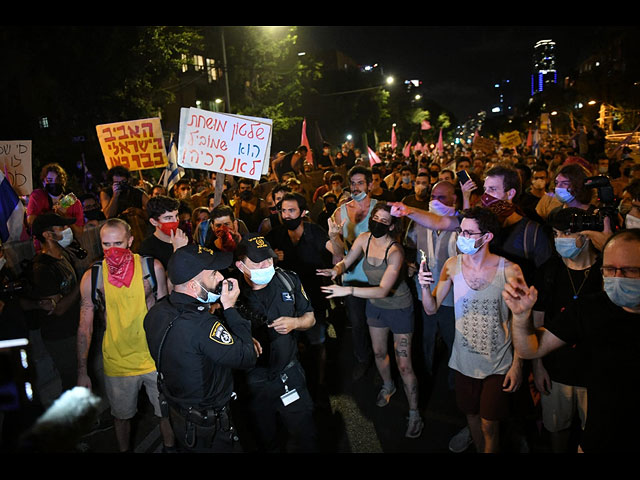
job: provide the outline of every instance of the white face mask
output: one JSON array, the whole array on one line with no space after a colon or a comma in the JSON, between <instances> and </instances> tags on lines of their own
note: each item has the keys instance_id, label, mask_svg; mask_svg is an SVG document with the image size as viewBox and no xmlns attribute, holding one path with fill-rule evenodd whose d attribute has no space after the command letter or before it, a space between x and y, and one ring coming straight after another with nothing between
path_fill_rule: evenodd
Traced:
<instances>
[{"instance_id":1,"label":"white face mask","mask_svg":"<svg viewBox=\"0 0 640 480\"><path fill-rule=\"evenodd\" d=\"M63 238L59 240L58 241L59 245L64 248L68 247L72 242L73 240L73 233L71 229L67 228L61 232L63 236Z\"/></svg>"},{"instance_id":2,"label":"white face mask","mask_svg":"<svg viewBox=\"0 0 640 480\"><path fill-rule=\"evenodd\" d=\"M429 204L429 210L434 213L441 216L453 216L455 213L455 208L451 206L446 205L437 200L432 200Z\"/></svg>"},{"instance_id":3,"label":"white face mask","mask_svg":"<svg viewBox=\"0 0 640 480\"><path fill-rule=\"evenodd\" d=\"M640 218L627 214L625 218L625 225L627 229L636 228L640 228Z\"/></svg>"}]
</instances>

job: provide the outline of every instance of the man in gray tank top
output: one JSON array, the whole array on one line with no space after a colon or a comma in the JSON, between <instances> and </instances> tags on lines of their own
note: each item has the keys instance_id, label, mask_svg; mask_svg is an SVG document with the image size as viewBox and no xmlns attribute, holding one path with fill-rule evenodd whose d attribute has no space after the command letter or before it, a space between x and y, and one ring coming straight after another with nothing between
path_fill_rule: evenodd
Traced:
<instances>
[{"instance_id":1,"label":"man in gray tank top","mask_svg":"<svg viewBox=\"0 0 640 480\"><path fill-rule=\"evenodd\" d=\"M449 365L455 372L455 388L458 407L466 416L472 438L478 452L494 453L499 451L499 422L509 417L509 393L515 392L522 382L522 360L516 356L512 346L509 311L502 296L504 285L509 279L523 277L518 265L490 252L489 244L500 227L496 215L486 208L477 207L463 212L456 246L463 253L448 259L432 292L431 284L436 282L432 274L421 266L418 279L422 290L422 300L425 311L431 315L437 311L449 292L453 288L456 332Z\"/></svg>"}]
</instances>

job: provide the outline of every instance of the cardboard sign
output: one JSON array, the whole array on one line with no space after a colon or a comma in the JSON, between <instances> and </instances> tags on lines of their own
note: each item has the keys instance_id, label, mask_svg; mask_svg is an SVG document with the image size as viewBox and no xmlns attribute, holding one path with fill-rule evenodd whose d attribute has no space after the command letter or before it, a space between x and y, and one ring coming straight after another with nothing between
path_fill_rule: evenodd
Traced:
<instances>
[{"instance_id":1,"label":"cardboard sign","mask_svg":"<svg viewBox=\"0 0 640 480\"><path fill-rule=\"evenodd\" d=\"M495 153L496 149L495 147L495 143L491 140L487 138L481 136L477 136L473 142L473 149L476 149L486 154L490 154Z\"/></svg>"},{"instance_id":2,"label":"cardboard sign","mask_svg":"<svg viewBox=\"0 0 640 480\"><path fill-rule=\"evenodd\" d=\"M168 163L161 125L159 117L95 126L107 167L111 168L117 165L122 165L131 171L154 168L165 167Z\"/></svg>"},{"instance_id":3,"label":"cardboard sign","mask_svg":"<svg viewBox=\"0 0 640 480\"><path fill-rule=\"evenodd\" d=\"M25 140L23 141L0 141L0 168L7 178L18 196L30 195L33 189L32 176L32 140Z\"/></svg>"},{"instance_id":4,"label":"cardboard sign","mask_svg":"<svg viewBox=\"0 0 640 480\"><path fill-rule=\"evenodd\" d=\"M227 114L192 108L183 108L181 112L180 131L178 146L178 164L185 168L202 169L230 175L258 180L268 169L272 132L272 121L268 119Z\"/></svg>"},{"instance_id":5,"label":"cardboard sign","mask_svg":"<svg viewBox=\"0 0 640 480\"><path fill-rule=\"evenodd\" d=\"M501 134L499 135L500 142L503 148L514 148L518 146L522 143L519 132L517 131L512 131L512 132Z\"/></svg>"}]
</instances>

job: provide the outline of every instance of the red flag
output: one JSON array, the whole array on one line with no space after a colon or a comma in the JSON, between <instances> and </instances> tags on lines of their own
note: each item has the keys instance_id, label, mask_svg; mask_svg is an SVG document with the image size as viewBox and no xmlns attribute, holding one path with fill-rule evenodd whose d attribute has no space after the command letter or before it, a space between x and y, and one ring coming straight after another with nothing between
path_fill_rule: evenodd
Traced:
<instances>
[{"instance_id":1,"label":"red flag","mask_svg":"<svg viewBox=\"0 0 640 480\"><path fill-rule=\"evenodd\" d=\"M437 145L437 149L440 155L442 155L444 150L443 144L442 129L442 127L440 130L439 137Z\"/></svg>"},{"instance_id":2,"label":"red flag","mask_svg":"<svg viewBox=\"0 0 640 480\"><path fill-rule=\"evenodd\" d=\"M311 164L313 163L313 159L306 133L306 118L303 119L302 132L300 145L303 145L307 147L307 152L306 161Z\"/></svg>"},{"instance_id":3,"label":"red flag","mask_svg":"<svg viewBox=\"0 0 640 480\"><path fill-rule=\"evenodd\" d=\"M527 147L531 147L533 144L533 140L532 131L533 130L529 129L528 134L528 136L526 144Z\"/></svg>"},{"instance_id":4,"label":"red flag","mask_svg":"<svg viewBox=\"0 0 640 480\"><path fill-rule=\"evenodd\" d=\"M397 140L394 126L392 126L391 139L391 145L392 149L395 149L397 146Z\"/></svg>"},{"instance_id":5,"label":"red flag","mask_svg":"<svg viewBox=\"0 0 640 480\"><path fill-rule=\"evenodd\" d=\"M427 130L431 129L431 126L429 121L425 120L423 120L421 124L421 130Z\"/></svg>"},{"instance_id":6,"label":"red flag","mask_svg":"<svg viewBox=\"0 0 640 480\"><path fill-rule=\"evenodd\" d=\"M381 163L381 160L369 146L367 146L370 163L370 166L372 166L377 163Z\"/></svg>"},{"instance_id":7,"label":"red flag","mask_svg":"<svg viewBox=\"0 0 640 480\"><path fill-rule=\"evenodd\" d=\"M478 140L479 136L478 128L477 130L476 128L474 135L474 137L472 143L474 143Z\"/></svg>"},{"instance_id":8,"label":"red flag","mask_svg":"<svg viewBox=\"0 0 640 480\"><path fill-rule=\"evenodd\" d=\"M414 152L421 151L423 150L423 145L419 142L418 141L414 147Z\"/></svg>"}]
</instances>

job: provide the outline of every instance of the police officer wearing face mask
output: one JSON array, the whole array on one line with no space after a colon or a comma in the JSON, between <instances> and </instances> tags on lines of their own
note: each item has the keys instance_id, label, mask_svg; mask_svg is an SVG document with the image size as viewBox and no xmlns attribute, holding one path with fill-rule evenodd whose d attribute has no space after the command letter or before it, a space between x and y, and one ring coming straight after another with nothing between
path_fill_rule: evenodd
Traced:
<instances>
[{"instance_id":1,"label":"police officer wearing face mask","mask_svg":"<svg viewBox=\"0 0 640 480\"><path fill-rule=\"evenodd\" d=\"M243 315L251 317L252 334L262 347L262 352L255 367L246 372L245 381L248 397L248 405L250 425L256 436L257 447L260 451L275 452L284 447L279 444L279 421L283 424L292 443L291 447L294 451L309 452L316 451L316 430L313 418L313 403L306 385L305 374L298 358L297 338L294 332L307 330L314 326L315 320L313 309L297 274L274 267L274 260L277 256L266 239L258 234L250 233L237 245L235 266L243 276L240 282L241 295L239 301L242 305Z\"/></svg>"},{"instance_id":2,"label":"police officer wearing face mask","mask_svg":"<svg viewBox=\"0 0 640 480\"><path fill-rule=\"evenodd\" d=\"M191 452L226 452L239 451L238 437L232 422L229 403L234 395L232 369L244 369L254 366L260 348L252 340L250 322L242 317L235 307L239 292L237 279L223 279L220 271L229 267L233 257L231 252L216 252L194 244L179 248L171 257L168 264L168 276L174 286L172 293L154 305L143 320L150 353L156 363L161 404L167 410L179 449ZM210 305L216 302L221 304L221 313L210 314Z\"/></svg>"}]
</instances>

